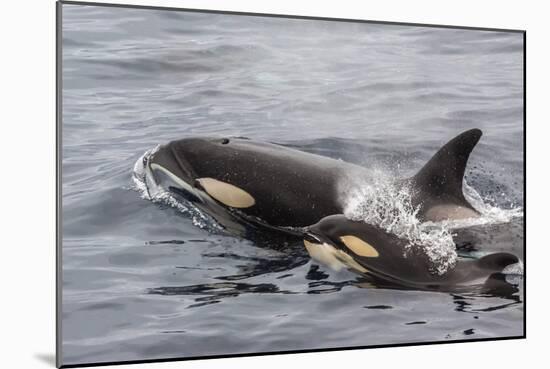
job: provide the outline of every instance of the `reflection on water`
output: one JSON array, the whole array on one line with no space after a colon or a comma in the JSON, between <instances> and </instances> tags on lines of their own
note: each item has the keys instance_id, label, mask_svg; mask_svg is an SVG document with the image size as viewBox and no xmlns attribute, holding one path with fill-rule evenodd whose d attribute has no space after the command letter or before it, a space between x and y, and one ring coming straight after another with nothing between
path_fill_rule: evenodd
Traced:
<instances>
[{"instance_id":1,"label":"reflection on water","mask_svg":"<svg viewBox=\"0 0 550 369\"><path fill-rule=\"evenodd\" d=\"M203 254L203 256L208 257L231 258L235 260L248 261L252 261L253 264L238 265L239 273L234 275L220 276L215 276L214 279L225 280L239 280L254 277L262 274L286 271L305 264L309 261L309 257L304 255L290 255L287 257L280 259L274 259L252 258L229 253L223 253L219 254Z\"/></svg>"},{"instance_id":2,"label":"reflection on water","mask_svg":"<svg viewBox=\"0 0 550 369\"><path fill-rule=\"evenodd\" d=\"M364 275L350 279L336 282L328 280L330 275L321 270L321 266L310 264L305 279L309 281L306 290L297 290L283 289L274 283L219 282L180 286L168 286L151 288L147 289L147 293L155 295L172 296L198 296L193 299L196 303L187 306L188 308L221 302L222 299L248 294L323 294L336 293L347 287L356 288L399 289L403 290L409 288L369 275ZM508 282L503 274L497 273L488 278L483 284L468 286L451 286L446 289L456 291L449 294L457 312L488 312L506 308L523 303L518 294L518 286ZM239 273L234 275L227 275L212 277L217 280L227 281L244 280L253 278L263 274L289 272L308 263L309 257L302 255L290 255L282 258L270 259L243 256L230 253L212 253L202 255L208 257L231 259L246 263L237 265ZM392 309L389 305L364 306L369 309ZM291 277L294 273L284 273L275 279ZM484 306L484 298L497 298L497 300L491 299L488 306ZM177 266L181 269L205 269ZM222 269L209 268L205 270L213 271ZM502 300L511 300L503 304ZM446 293L444 289L439 293Z\"/></svg>"}]
</instances>

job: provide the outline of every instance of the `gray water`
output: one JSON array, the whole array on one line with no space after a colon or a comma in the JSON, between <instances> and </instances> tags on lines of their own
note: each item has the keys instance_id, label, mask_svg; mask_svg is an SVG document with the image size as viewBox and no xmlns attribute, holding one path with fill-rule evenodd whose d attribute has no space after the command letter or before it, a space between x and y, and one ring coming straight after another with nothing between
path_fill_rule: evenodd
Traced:
<instances>
[{"instance_id":1,"label":"gray water","mask_svg":"<svg viewBox=\"0 0 550 369\"><path fill-rule=\"evenodd\" d=\"M470 159L467 180L487 204L503 210L523 207L523 129L522 34L418 27L63 5L62 216L62 364L168 358L514 336L523 335L524 300L521 274L514 277L519 286L503 294L425 292L373 286L349 271L337 272L311 261L299 243L270 248L276 240L243 239L198 222L192 212L145 200L132 181L133 165L145 151L171 140L194 135L244 136L278 143L367 166L383 166L401 175L413 175L443 143L466 129L481 128L485 134ZM504 223L475 227L467 232L481 240L471 254L504 250L523 258L523 218L517 216Z\"/></svg>"}]
</instances>

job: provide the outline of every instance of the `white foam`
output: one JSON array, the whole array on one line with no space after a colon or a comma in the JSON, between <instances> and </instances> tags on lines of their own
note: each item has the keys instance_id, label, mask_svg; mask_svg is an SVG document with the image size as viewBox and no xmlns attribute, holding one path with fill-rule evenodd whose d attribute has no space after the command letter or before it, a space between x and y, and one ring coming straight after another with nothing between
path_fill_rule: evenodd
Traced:
<instances>
[{"instance_id":1,"label":"white foam","mask_svg":"<svg viewBox=\"0 0 550 369\"><path fill-rule=\"evenodd\" d=\"M505 267L502 271L502 273L507 275L514 276L522 276L524 272L524 265L521 259L518 263L512 264Z\"/></svg>"},{"instance_id":2,"label":"white foam","mask_svg":"<svg viewBox=\"0 0 550 369\"><path fill-rule=\"evenodd\" d=\"M340 192L344 207L344 215L350 219L376 225L388 232L408 241L407 250L413 247L421 247L432 263L432 272L442 275L457 263L457 255L452 235L452 229L482 224L490 224L508 222L515 217L522 216L522 208L516 208L508 210L494 207L485 202L478 192L465 182L464 187L466 199L482 214L479 218L456 221L430 222L421 222L417 216L419 209L412 204L412 189L406 186L395 186L395 179L385 169L374 169L368 178L349 178L341 184Z\"/></svg>"},{"instance_id":3,"label":"white foam","mask_svg":"<svg viewBox=\"0 0 550 369\"><path fill-rule=\"evenodd\" d=\"M482 215L477 218L466 219L461 221L455 221L454 223L448 222L450 227L457 228L476 225L493 224L508 223L514 219L523 217L523 207L513 207L509 209L502 209L490 204L489 199L485 199L471 186L464 179L463 186L463 190L466 200Z\"/></svg>"},{"instance_id":4,"label":"white foam","mask_svg":"<svg viewBox=\"0 0 550 369\"><path fill-rule=\"evenodd\" d=\"M422 247L433 264L433 273L443 274L456 263L457 257L451 232L447 228L431 222L423 223L417 218L418 209L412 205L412 191L406 186L397 187L392 179L384 170L374 169L370 178L362 180L357 178L346 181L342 188L342 198L344 205L344 215L350 219L376 225L388 232L396 235L401 238L409 241L408 247Z\"/></svg>"},{"instance_id":5,"label":"white foam","mask_svg":"<svg viewBox=\"0 0 550 369\"><path fill-rule=\"evenodd\" d=\"M215 220L192 205L177 199L168 191L161 186L156 184L148 167L144 163L148 161L151 156L159 149L160 145L145 152L136 162L133 169L132 178L134 185L133 189L140 193L141 198L157 203L167 205L175 209L181 213L190 216L194 225L203 229L209 229L217 231L224 229Z\"/></svg>"},{"instance_id":6,"label":"white foam","mask_svg":"<svg viewBox=\"0 0 550 369\"><path fill-rule=\"evenodd\" d=\"M149 193L149 189L147 185L146 175L147 169L144 164L153 153L157 151L160 146L158 146L145 152L136 162L133 169L132 176L132 180L134 184L134 188L133 189L140 193L140 194L143 199L152 200L151 196Z\"/></svg>"}]
</instances>

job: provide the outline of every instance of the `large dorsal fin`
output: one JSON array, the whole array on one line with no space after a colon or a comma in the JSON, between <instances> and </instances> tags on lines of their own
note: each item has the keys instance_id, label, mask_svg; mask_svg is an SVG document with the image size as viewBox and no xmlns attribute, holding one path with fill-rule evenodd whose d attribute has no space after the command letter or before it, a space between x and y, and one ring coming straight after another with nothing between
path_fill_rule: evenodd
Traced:
<instances>
[{"instance_id":1,"label":"large dorsal fin","mask_svg":"<svg viewBox=\"0 0 550 369\"><path fill-rule=\"evenodd\" d=\"M458 202L471 207L464 198L462 190L462 184L466 166L470 154L482 135L481 129L472 129L458 135L442 147L424 166L413 178L413 182L418 189L435 197L453 198Z\"/></svg>"}]
</instances>

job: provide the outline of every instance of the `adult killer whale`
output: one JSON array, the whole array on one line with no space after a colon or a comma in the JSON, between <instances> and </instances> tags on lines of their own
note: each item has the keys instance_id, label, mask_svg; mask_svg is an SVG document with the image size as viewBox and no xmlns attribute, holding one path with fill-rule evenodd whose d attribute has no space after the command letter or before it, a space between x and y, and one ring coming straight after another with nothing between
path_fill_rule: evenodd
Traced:
<instances>
[{"instance_id":1,"label":"adult killer whale","mask_svg":"<svg viewBox=\"0 0 550 369\"><path fill-rule=\"evenodd\" d=\"M348 219L343 215L333 215L324 218L316 224L307 227L303 242L311 257L316 260L337 270L344 268L350 269L363 275L367 274L382 280L417 289L457 289L478 286L485 290L509 285L501 278L503 270L508 266L519 262L518 258L514 255L504 252L493 253L477 259L471 258L459 258L454 266L444 273L434 273L431 261L424 248L419 245L412 245L407 241L374 225Z\"/></svg>"},{"instance_id":2,"label":"adult killer whale","mask_svg":"<svg viewBox=\"0 0 550 369\"><path fill-rule=\"evenodd\" d=\"M345 212L340 193L342 182L356 179L366 175L366 169L357 165L267 142L259 142L240 137L222 138L194 137L173 141L158 148L144 164L148 186L160 186L193 202L223 224L229 213L250 223L293 233L293 229L315 224L325 217ZM446 219L460 219L480 216L464 197L462 187L463 177L469 156L483 133L478 129L473 129L462 133L443 146L415 176L396 181L397 186L411 186L413 205L419 209L417 215L421 221L438 221Z\"/></svg>"}]
</instances>

